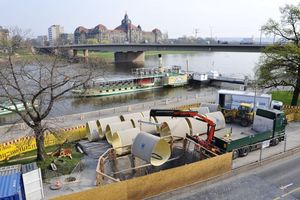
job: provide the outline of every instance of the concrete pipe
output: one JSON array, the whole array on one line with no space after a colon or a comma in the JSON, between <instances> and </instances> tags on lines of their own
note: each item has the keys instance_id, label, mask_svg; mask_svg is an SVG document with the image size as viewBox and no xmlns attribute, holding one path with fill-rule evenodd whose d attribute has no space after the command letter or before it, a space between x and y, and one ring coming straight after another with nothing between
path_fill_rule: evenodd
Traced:
<instances>
[{"instance_id":1,"label":"concrete pipe","mask_svg":"<svg viewBox=\"0 0 300 200\"><path fill-rule=\"evenodd\" d=\"M186 120L189 126L190 130L190 134L193 135L197 135L202 134L207 132L207 127L208 129L207 125L209 125L205 122L189 117L190 118L186 118Z\"/></svg>"},{"instance_id":2,"label":"concrete pipe","mask_svg":"<svg viewBox=\"0 0 300 200\"><path fill-rule=\"evenodd\" d=\"M125 122L109 123L107 124L106 129L105 135L108 143L110 144L112 143L112 139L113 135L116 131L129 129L134 128L132 122L130 121L123 121Z\"/></svg>"},{"instance_id":3,"label":"concrete pipe","mask_svg":"<svg viewBox=\"0 0 300 200\"><path fill-rule=\"evenodd\" d=\"M133 119L137 118L135 119L142 118L143 118L143 116L141 112L137 112L139 113L131 113L125 114L120 116L121 121L128 121L132 119Z\"/></svg>"},{"instance_id":4,"label":"concrete pipe","mask_svg":"<svg viewBox=\"0 0 300 200\"><path fill-rule=\"evenodd\" d=\"M209 108L207 107L198 107L200 108L196 109L199 114L205 114L210 112Z\"/></svg>"},{"instance_id":5,"label":"concrete pipe","mask_svg":"<svg viewBox=\"0 0 300 200\"><path fill-rule=\"evenodd\" d=\"M136 137L132 145L132 154L137 157L147 162L148 162L154 166L159 166L163 164L169 159L171 155L171 151L169 143L167 142L163 139L159 137L146 133L141 133L136 136Z\"/></svg>"},{"instance_id":6,"label":"concrete pipe","mask_svg":"<svg viewBox=\"0 0 300 200\"><path fill-rule=\"evenodd\" d=\"M158 117L154 116L154 119L156 123L162 123L170 120L174 118L170 117Z\"/></svg>"},{"instance_id":7,"label":"concrete pipe","mask_svg":"<svg viewBox=\"0 0 300 200\"><path fill-rule=\"evenodd\" d=\"M218 111L218 112L207 113L205 116L209 119L213 121L216 125L215 130L217 130L225 128L226 125L224 115L223 116L222 112Z\"/></svg>"},{"instance_id":8,"label":"concrete pipe","mask_svg":"<svg viewBox=\"0 0 300 200\"><path fill-rule=\"evenodd\" d=\"M135 138L141 131L137 128L131 128L131 129L116 131L114 134L113 132L112 143L113 148L117 148L119 149L116 149L116 153L119 154L119 155L127 152L130 151L130 147L129 149L123 148L118 148L119 147L130 145L132 145L133 142Z\"/></svg>"},{"instance_id":9,"label":"concrete pipe","mask_svg":"<svg viewBox=\"0 0 300 200\"><path fill-rule=\"evenodd\" d=\"M150 110L145 110L147 111L142 111L142 113L143 117L147 117L150 118Z\"/></svg>"},{"instance_id":10,"label":"concrete pipe","mask_svg":"<svg viewBox=\"0 0 300 200\"><path fill-rule=\"evenodd\" d=\"M121 122L120 118L118 116L114 116L114 117L103 118L96 121L98 128L99 132L99 136L102 140L105 136L106 127L108 123L112 123Z\"/></svg>"},{"instance_id":11,"label":"concrete pipe","mask_svg":"<svg viewBox=\"0 0 300 200\"><path fill-rule=\"evenodd\" d=\"M190 134L190 129L186 120L184 119L186 118L175 118L166 122L163 122L160 127L159 132L161 137L168 136L170 135L185 138L186 136L186 134Z\"/></svg>"},{"instance_id":12,"label":"concrete pipe","mask_svg":"<svg viewBox=\"0 0 300 200\"><path fill-rule=\"evenodd\" d=\"M215 112L221 110L218 108L220 108L219 104L205 103L201 103L200 107L208 107L209 108L209 112Z\"/></svg>"},{"instance_id":13,"label":"concrete pipe","mask_svg":"<svg viewBox=\"0 0 300 200\"><path fill-rule=\"evenodd\" d=\"M100 140L99 139L99 134L97 125L95 121L90 121L86 123L86 129L88 140L91 142Z\"/></svg>"},{"instance_id":14,"label":"concrete pipe","mask_svg":"<svg viewBox=\"0 0 300 200\"><path fill-rule=\"evenodd\" d=\"M157 123L161 124L165 122L169 121L173 119L172 117L158 117L154 116L155 123ZM161 131L160 130L160 126L161 125L157 126L157 132Z\"/></svg>"},{"instance_id":15,"label":"concrete pipe","mask_svg":"<svg viewBox=\"0 0 300 200\"><path fill-rule=\"evenodd\" d=\"M135 119L131 119L132 123L133 123L135 128L137 128L141 131L142 131L153 134L157 133L157 125L151 124L150 124L152 121L152 123L156 123L154 119L155 118L152 118L151 116L150 121L149 121L149 117L143 117L145 118ZM138 122L140 120L145 122L151 122L149 123L142 123Z\"/></svg>"}]
</instances>

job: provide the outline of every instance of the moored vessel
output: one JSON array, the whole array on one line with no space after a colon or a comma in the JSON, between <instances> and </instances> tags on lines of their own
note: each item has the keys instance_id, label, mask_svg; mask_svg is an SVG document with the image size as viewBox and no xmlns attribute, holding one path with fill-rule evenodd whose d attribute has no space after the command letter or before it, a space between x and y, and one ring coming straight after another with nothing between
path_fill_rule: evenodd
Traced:
<instances>
[{"instance_id":1,"label":"moored vessel","mask_svg":"<svg viewBox=\"0 0 300 200\"><path fill-rule=\"evenodd\" d=\"M186 85L188 82L188 77L187 73L183 72L179 66L174 66L171 68L165 68L161 67L155 68L140 68L134 69L131 76L124 78L111 79L99 78L92 80L88 83L79 88L72 90L73 94L77 96L87 96L85 97L94 96L103 96L134 92L148 90L165 87L174 87Z\"/></svg>"}]
</instances>

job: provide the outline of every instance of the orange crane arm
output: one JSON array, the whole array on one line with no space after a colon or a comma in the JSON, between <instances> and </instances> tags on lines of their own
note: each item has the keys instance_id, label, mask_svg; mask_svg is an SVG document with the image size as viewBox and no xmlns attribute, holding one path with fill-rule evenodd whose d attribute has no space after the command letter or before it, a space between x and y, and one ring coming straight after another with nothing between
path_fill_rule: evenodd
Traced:
<instances>
[{"instance_id":1,"label":"orange crane arm","mask_svg":"<svg viewBox=\"0 0 300 200\"><path fill-rule=\"evenodd\" d=\"M150 112L150 117L161 116L181 117L192 117L196 119L207 123L208 125L207 137L206 142L207 144L211 144L212 140L214 135L215 129L216 124L211 120L195 111L183 111L179 110L163 109L151 109Z\"/></svg>"}]
</instances>

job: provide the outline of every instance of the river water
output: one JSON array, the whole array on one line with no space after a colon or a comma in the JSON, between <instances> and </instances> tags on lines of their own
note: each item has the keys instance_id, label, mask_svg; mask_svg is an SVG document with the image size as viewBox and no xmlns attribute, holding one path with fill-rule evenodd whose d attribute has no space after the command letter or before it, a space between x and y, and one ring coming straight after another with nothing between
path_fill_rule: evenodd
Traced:
<instances>
[{"instance_id":1,"label":"river water","mask_svg":"<svg viewBox=\"0 0 300 200\"><path fill-rule=\"evenodd\" d=\"M203 52L195 53L178 54L171 54L163 55L163 65L169 67L174 65L181 66L185 71L187 67L188 62L188 70L196 72L207 72L211 70L215 70L224 75L242 75L253 76L254 70L259 60L260 53L243 53L221 52ZM186 87L158 89L133 93L102 97L77 98L69 97L59 100L50 116L58 116L91 111L134 103L138 103L179 96L191 95L192 94L199 93L212 89L208 87L196 87L186 86ZM135 65L119 65L111 64L105 73L107 77L114 76L124 77L131 74L131 69L138 67ZM158 67L158 60L157 56L146 56L144 67Z\"/></svg>"},{"instance_id":2,"label":"river water","mask_svg":"<svg viewBox=\"0 0 300 200\"><path fill-rule=\"evenodd\" d=\"M130 93L110 96L82 98L69 96L62 98L56 102L50 114L50 117L93 111L101 109L110 108L129 104L142 103L147 101L151 101L181 96L193 95L197 94L202 95L213 94L211 93L217 89L214 87L189 85L184 87L154 89L152 90ZM246 75L253 78L254 70L259 60L260 53L243 53L221 52L203 52L193 53L175 54L171 54L163 55L163 66L168 67L175 66L181 66L183 70L195 72L207 72L212 70L216 70L224 76L237 76ZM99 73L101 69L104 74L102 78L104 77L108 79L111 77L125 77L131 75L132 69L139 67L153 68L158 66L158 55L153 56L146 56L144 65L124 64L111 64L104 66L99 66ZM16 115L8 115L5 117L0 119L0 125L12 122L16 120Z\"/></svg>"}]
</instances>

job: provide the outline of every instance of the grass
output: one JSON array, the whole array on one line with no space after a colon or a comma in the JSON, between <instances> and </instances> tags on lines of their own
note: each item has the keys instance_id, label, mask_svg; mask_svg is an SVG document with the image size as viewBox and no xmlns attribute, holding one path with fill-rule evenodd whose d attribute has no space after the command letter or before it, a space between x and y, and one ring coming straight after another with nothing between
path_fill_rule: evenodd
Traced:
<instances>
[{"instance_id":1,"label":"grass","mask_svg":"<svg viewBox=\"0 0 300 200\"><path fill-rule=\"evenodd\" d=\"M145 54L146 57L157 56L159 54L165 55L168 54L189 54L194 53L196 52L188 51L146 51ZM111 60L114 59L114 52L89 52L89 56L92 57L99 57L105 59ZM82 57L83 55L83 53L82 52L78 52L77 55Z\"/></svg>"},{"instance_id":2,"label":"grass","mask_svg":"<svg viewBox=\"0 0 300 200\"><path fill-rule=\"evenodd\" d=\"M99 57L104 59L108 59L109 60L114 59L114 52L89 52L89 57ZM82 52L78 52L77 55L81 57L83 57L83 53Z\"/></svg>"},{"instance_id":3,"label":"grass","mask_svg":"<svg viewBox=\"0 0 300 200\"><path fill-rule=\"evenodd\" d=\"M290 105L291 103L292 98L293 94L293 92L291 91L273 91L271 92L272 96L273 101L274 100L281 101L286 105ZM297 105L300 105L300 100L298 99Z\"/></svg>"},{"instance_id":4,"label":"grass","mask_svg":"<svg viewBox=\"0 0 300 200\"><path fill-rule=\"evenodd\" d=\"M56 176L70 174L74 168L80 161L83 156L84 155L76 151L74 144L70 143L66 144L62 147L67 148L71 148L72 150L72 160L68 157L60 158L50 156L50 155L46 157L45 161L38 161L37 164L41 169L43 178L45 179L49 179ZM31 151L13 157L8 161L6 161L0 162L0 167L19 164L27 164L36 161L36 150ZM55 151L56 150L58 146L54 145L55 146L46 147L46 151L48 154ZM52 162L56 163L57 171L52 171L50 168L50 163Z\"/></svg>"}]
</instances>

